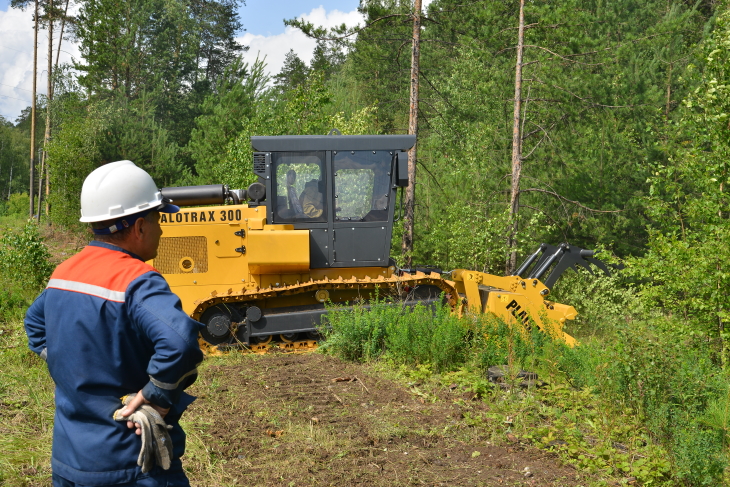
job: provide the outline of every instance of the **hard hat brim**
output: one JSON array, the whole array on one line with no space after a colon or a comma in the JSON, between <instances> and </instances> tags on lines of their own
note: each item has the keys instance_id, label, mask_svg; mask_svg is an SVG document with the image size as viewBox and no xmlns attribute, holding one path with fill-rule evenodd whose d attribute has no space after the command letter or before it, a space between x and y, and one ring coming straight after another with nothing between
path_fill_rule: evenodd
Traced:
<instances>
[{"instance_id":1,"label":"hard hat brim","mask_svg":"<svg viewBox=\"0 0 730 487\"><path fill-rule=\"evenodd\" d=\"M175 205L168 203L158 209L159 212L164 213L176 213L180 211L179 207Z\"/></svg>"}]
</instances>

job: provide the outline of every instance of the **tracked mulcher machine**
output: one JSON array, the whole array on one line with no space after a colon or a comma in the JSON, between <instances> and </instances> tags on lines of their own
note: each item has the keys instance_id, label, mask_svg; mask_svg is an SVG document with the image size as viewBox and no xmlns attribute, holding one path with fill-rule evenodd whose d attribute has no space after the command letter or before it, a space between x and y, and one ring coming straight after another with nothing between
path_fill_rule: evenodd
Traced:
<instances>
[{"instance_id":1,"label":"tracked mulcher machine","mask_svg":"<svg viewBox=\"0 0 730 487\"><path fill-rule=\"evenodd\" d=\"M164 275L172 290L181 298L184 310L205 325L200 338L209 345L265 349L272 339L291 349L313 347L328 303L347 306L357 302L366 304L375 295L396 296L408 304L446 299L455 312L491 313L524 328L535 326L574 345L575 340L563 331L563 323L577 314L573 307L549 301L550 289L565 269L590 262L607 272L605 265L592 258L593 252L562 244L556 247L544 244L511 276L497 276L461 268L443 276L438 269L399 269L389 255L393 224L397 214L396 190L407 185L407 151L415 144L414 135L360 136L329 135L325 136L272 136L250 137L253 148L253 171L259 179L246 190L233 190L224 185L164 188L161 193L183 209L177 214L161 214L162 236L157 256L151 264Z\"/></svg>"}]
</instances>

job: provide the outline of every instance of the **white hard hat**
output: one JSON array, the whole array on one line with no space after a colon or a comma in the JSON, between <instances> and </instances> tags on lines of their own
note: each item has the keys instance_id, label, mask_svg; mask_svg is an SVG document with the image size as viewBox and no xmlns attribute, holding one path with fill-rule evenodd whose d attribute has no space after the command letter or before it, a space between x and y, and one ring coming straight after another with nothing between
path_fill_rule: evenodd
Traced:
<instances>
[{"instance_id":1,"label":"white hard hat","mask_svg":"<svg viewBox=\"0 0 730 487\"><path fill-rule=\"evenodd\" d=\"M150 175L130 161L124 160L106 164L98 168L89 174L83 184L81 194L81 222L95 222L118 219L141 212L153 210L169 213L177 212L179 208L168 203L164 198Z\"/></svg>"}]
</instances>

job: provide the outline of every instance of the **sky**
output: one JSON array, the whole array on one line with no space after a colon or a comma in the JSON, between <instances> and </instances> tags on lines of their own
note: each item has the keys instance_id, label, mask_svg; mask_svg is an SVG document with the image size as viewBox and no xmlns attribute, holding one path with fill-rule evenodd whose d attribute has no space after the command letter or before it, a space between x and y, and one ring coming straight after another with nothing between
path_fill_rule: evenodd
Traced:
<instances>
[{"instance_id":1,"label":"sky","mask_svg":"<svg viewBox=\"0 0 730 487\"><path fill-rule=\"evenodd\" d=\"M300 31L283 25L284 18L303 18L315 24L330 27L345 23L350 26L362 24L362 16L357 12L358 0L246 0L246 5L240 8L239 13L245 31L240 32L238 40L242 44L250 47L243 59L252 64L257 56L266 60L268 72L272 75L278 73L283 65L285 54L292 48L304 62L310 63L316 42L306 37ZM0 0L0 114L6 119L14 122L24 108L30 105L32 96L33 27L31 7L25 11L9 8L9 0ZM40 30L38 38L39 46L37 88L40 94L46 93L47 39L46 30ZM72 43L63 40L60 56L60 63L69 62L80 59L78 48ZM58 32L53 32L57 42Z\"/></svg>"}]
</instances>

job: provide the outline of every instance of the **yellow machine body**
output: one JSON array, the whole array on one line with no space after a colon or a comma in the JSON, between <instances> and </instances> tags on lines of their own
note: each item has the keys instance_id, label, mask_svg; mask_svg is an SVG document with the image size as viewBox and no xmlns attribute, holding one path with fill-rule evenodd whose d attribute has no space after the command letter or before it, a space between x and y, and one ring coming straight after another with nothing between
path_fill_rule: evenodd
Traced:
<instances>
[{"instance_id":1,"label":"yellow machine body","mask_svg":"<svg viewBox=\"0 0 730 487\"><path fill-rule=\"evenodd\" d=\"M576 343L574 338L562 331L562 324L578 315L573 307L544 300L547 287L537 279L523 279L517 276L504 277L463 269L453 271L450 281L434 273L420 273L397 275L394 267L311 269L309 259L309 238L307 230L295 230L292 225L268 225L258 209L245 205L184 208L177 214L162 215L161 224L163 230L158 255L151 263L165 277L172 289L180 298L185 311L198 320L208 306L223 303L255 303L263 310L320 304L327 301L337 304L369 298L376 286L381 288L381 293L393 289L426 285L436 287L445 294L456 310L459 297L472 313L491 313L511 324L517 324L528 330L534 324L554 337L562 339L571 346Z\"/></svg>"},{"instance_id":2,"label":"yellow machine body","mask_svg":"<svg viewBox=\"0 0 730 487\"><path fill-rule=\"evenodd\" d=\"M374 294L401 299L407 304L434 304L445 299L455 312L490 313L527 331L533 326L574 346L575 340L563 332L563 324L577 315L575 308L546 300L553 282L566 268L580 265L594 253L562 244L559 248L543 244L540 251L529 257L514 276L503 277L458 268L445 278L435 269L398 269L389 255L393 224L397 217L397 190L407 185L408 150L415 142L415 136L299 136L253 137L253 172L259 179L244 192L217 185L161 189L164 196L182 208L177 214L161 214L162 235L157 257L151 262L182 301L183 310L205 325L200 337L211 345L265 346L274 336L295 347L298 341L314 342L328 303L346 305L370 300ZM547 276L546 281L521 275Z\"/></svg>"},{"instance_id":3,"label":"yellow machine body","mask_svg":"<svg viewBox=\"0 0 730 487\"><path fill-rule=\"evenodd\" d=\"M391 276L395 268L310 269L308 231L294 230L292 225L267 225L258 208L250 208L246 205L228 206L184 208L177 214L163 214L161 218L162 235L157 257L149 262L165 277L171 288L180 298L185 311L192 316L200 302L221 295L253 294L263 289L279 290L314 280L337 280L344 274L356 278ZM319 303L312 293L298 295L289 293L285 298L279 297L277 306L292 306ZM356 298L358 293L348 293ZM335 302L345 300L336 297Z\"/></svg>"}]
</instances>

